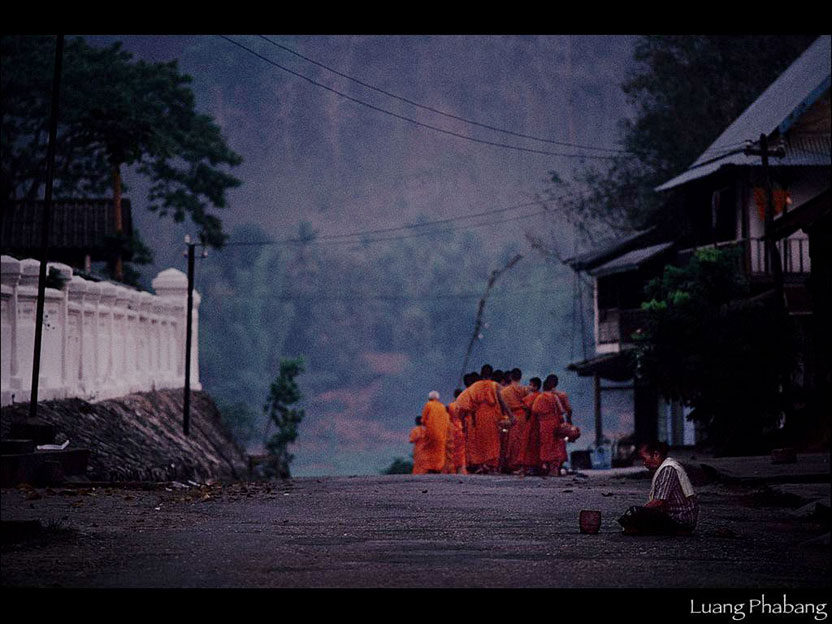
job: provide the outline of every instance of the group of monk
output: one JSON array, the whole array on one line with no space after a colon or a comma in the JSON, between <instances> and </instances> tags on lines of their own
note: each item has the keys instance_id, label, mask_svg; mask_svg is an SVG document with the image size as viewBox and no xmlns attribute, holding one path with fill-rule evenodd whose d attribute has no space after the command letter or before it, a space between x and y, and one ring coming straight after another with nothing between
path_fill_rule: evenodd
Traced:
<instances>
[{"instance_id":1,"label":"group of monk","mask_svg":"<svg viewBox=\"0 0 832 624\"><path fill-rule=\"evenodd\" d=\"M575 440L580 434L580 429L572 425L572 408L566 393L557 389L558 375L548 375L543 382L537 377L531 378L527 385L522 384L522 371L516 367L509 371L495 370L486 363L479 372L471 372L463 376L464 389L455 389L454 400L447 405L442 403L438 392L432 391L410 434L414 459L413 474L447 473L458 474L492 474L499 473L520 475L559 476L567 459L566 442Z\"/></svg>"}]
</instances>

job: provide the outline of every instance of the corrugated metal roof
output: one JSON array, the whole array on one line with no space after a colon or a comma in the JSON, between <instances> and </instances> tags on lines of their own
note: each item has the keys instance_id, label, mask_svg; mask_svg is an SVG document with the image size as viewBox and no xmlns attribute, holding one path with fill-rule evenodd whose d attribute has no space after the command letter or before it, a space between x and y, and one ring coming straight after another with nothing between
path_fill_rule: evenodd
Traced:
<instances>
[{"instance_id":1,"label":"corrugated metal roof","mask_svg":"<svg viewBox=\"0 0 832 624\"><path fill-rule=\"evenodd\" d=\"M574 271L582 271L593 268L638 246L654 242L654 237L657 233L657 228L653 227L640 231L626 237L612 241L606 245L564 260Z\"/></svg>"},{"instance_id":2,"label":"corrugated metal roof","mask_svg":"<svg viewBox=\"0 0 832 624\"><path fill-rule=\"evenodd\" d=\"M768 160L772 166L832 166L832 141L829 135L812 135L810 136L795 136L789 137L785 144L785 156L780 158L772 157ZM703 165L690 168L685 172L656 188L656 191L668 190L690 181L705 177L725 166L761 166L761 156L748 156L742 153L731 154Z\"/></svg>"},{"instance_id":3,"label":"corrugated metal roof","mask_svg":"<svg viewBox=\"0 0 832 624\"><path fill-rule=\"evenodd\" d=\"M829 89L832 72L832 35L822 35L753 102L697 159L687 171L656 188L657 192L667 190L694 179L703 177L726 165L760 166L762 160L757 156L747 156L741 153L730 154L732 150L741 149L744 142L757 140L761 134L770 135L776 131L785 134L799 116ZM827 134L824 153L818 154L815 148L803 149L799 145L787 146L787 157L774 162L779 165L829 164L829 138Z\"/></svg>"},{"instance_id":4,"label":"corrugated metal roof","mask_svg":"<svg viewBox=\"0 0 832 624\"><path fill-rule=\"evenodd\" d=\"M627 253L588 272L590 276L599 277L638 269L642 265L649 260L669 249L674 245L674 242L666 242L660 244L645 248L634 250Z\"/></svg>"}]
</instances>

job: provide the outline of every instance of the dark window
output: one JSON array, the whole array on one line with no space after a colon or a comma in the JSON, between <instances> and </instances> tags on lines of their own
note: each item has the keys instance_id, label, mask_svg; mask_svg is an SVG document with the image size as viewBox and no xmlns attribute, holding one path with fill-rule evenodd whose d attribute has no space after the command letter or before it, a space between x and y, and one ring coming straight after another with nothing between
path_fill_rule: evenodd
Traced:
<instances>
[{"instance_id":1,"label":"dark window","mask_svg":"<svg viewBox=\"0 0 832 624\"><path fill-rule=\"evenodd\" d=\"M712 194L711 205L711 226L714 242L728 241L736 239L736 196L734 187L730 186L716 191Z\"/></svg>"}]
</instances>

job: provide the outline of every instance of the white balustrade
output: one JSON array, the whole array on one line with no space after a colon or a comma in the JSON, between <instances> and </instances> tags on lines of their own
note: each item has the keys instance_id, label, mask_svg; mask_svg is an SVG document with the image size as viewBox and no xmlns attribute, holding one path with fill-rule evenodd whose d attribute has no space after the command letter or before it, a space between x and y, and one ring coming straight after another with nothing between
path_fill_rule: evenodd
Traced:
<instances>
[{"instance_id":1,"label":"white balustrade","mask_svg":"<svg viewBox=\"0 0 832 624\"><path fill-rule=\"evenodd\" d=\"M107 282L96 282L74 275L71 268L60 263L48 263L48 269L56 271L64 281L61 289L46 288L45 295L38 400L78 397L93 401L162 388L180 388L184 386L184 369L187 292L187 277L181 271L170 269L160 272L152 282L155 295ZM0 405L29 401L31 395L37 291L40 262L33 259L20 260L3 255L0 264L0 325L2 329L0 355ZM191 389L200 390L198 363L198 311L200 296L194 291L193 332L191 363Z\"/></svg>"}]
</instances>

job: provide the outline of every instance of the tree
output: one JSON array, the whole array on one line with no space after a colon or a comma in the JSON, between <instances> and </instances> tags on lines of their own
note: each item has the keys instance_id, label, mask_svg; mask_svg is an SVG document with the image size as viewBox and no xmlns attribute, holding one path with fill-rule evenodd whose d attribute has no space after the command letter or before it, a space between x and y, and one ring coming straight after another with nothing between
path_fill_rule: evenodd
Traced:
<instances>
[{"instance_id":1,"label":"tree","mask_svg":"<svg viewBox=\"0 0 832 624\"><path fill-rule=\"evenodd\" d=\"M266 415L277 428L277 433L273 434L266 445L270 457L266 467L267 475L282 478L290 478L290 464L294 456L288 452L288 446L298 438L298 427L305 414L304 410L290 407L302 398L295 378L304 371L303 360L299 358L280 361L280 373L271 385L269 395L263 410Z\"/></svg>"},{"instance_id":2,"label":"tree","mask_svg":"<svg viewBox=\"0 0 832 624\"><path fill-rule=\"evenodd\" d=\"M381 474L411 474L413 469L413 463L412 459L407 459L400 457L396 457L387 468L382 471Z\"/></svg>"},{"instance_id":3,"label":"tree","mask_svg":"<svg viewBox=\"0 0 832 624\"><path fill-rule=\"evenodd\" d=\"M557 172L551 172L551 184L543 198L557 197L568 218L576 222L588 238L646 228L673 217L660 209L664 198L652 189L686 169L814 40L817 36L747 35L670 36L653 35L640 37L634 48L635 69L621 86L634 110L634 116L621 122L621 144L626 152L616 156L607 167L587 165L578 169L571 180Z\"/></svg>"},{"instance_id":4,"label":"tree","mask_svg":"<svg viewBox=\"0 0 832 624\"><path fill-rule=\"evenodd\" d=\"M763 451L780 424L784 404L779 381L782 371L789 369L794 354L788 320L770 298L748 299L749 287L736 264L741 261L740 250L719 250L711 248L697 251L689 263L682 267L667 266L661 276L649 282L645 290L648 299L641 307L649 314L645 331L636 337L636 374L654 384L666 399L679 400L694 408L690 416L701 425L706 437L705 443L719 453L743 454Z\"/></svg>"},{"instance_id":5,"label":"tree","mask_svg":"<svg viewBox=\"0 0 832 624\"><path fill-rule=\"evenodd\" d=\"M189 216L200 229L203 242L219 248L226 239L221 222L209 209L227 207L226 191L241 183L223 168L240 165L242 158L228 147L218 127L209 116L197 113L189 76L179 73L176 61L154 64L136 60L117 43L107 48L91 47L78 37L65 45L61 86L60 117L56 147L55 197L102 194L111 189L115 207L116 231L122 233L120 210L123 168L130 167L150 181L148 209L163 215L170 214L179 223ZM41 36L4 36L0 42L2 58L2 199L36 198L45 182L45 159L54 38Z\"/></svg>"},{"instance_id":6,"label":"tree","mask_svg":"<svg viewBox=\"0 0 832 624\"><path fill-rule=\"evenodd\" d=\"M255 427L256 413L250 406L242 402L229 403L218 399L217 404L223 422L228 428L232 436L236 442L245 447L250 440L254 437L255 431Z\"/></svg>"}]
</instances>

